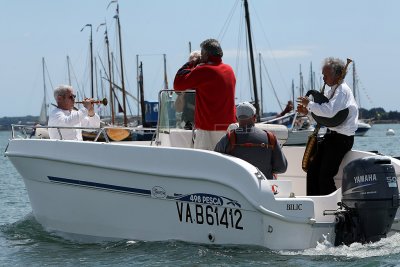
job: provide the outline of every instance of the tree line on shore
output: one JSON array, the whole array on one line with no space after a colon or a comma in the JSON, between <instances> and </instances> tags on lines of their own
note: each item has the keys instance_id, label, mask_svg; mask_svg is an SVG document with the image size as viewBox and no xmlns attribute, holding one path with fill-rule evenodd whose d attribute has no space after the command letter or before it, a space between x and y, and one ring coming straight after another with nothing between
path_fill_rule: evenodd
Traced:
<instances>
[{"instance_id":1,"label":"tree line on shore","mask_svg":"<svg viewBox=\"0 0 400 267\"><path fill-rule=\"evenodd\" d=\"M400 112L396 111L391 111L387 112L382 108L373 108L369 110L362 108L359 111L360 118L367 121L371 123L396 123L400 122ZM4 117L0 118L0 130L10 130L12 124L36 124L39 119L39 116L32 116L28 116L16 117Z\"/></svg>"}]
</instances>

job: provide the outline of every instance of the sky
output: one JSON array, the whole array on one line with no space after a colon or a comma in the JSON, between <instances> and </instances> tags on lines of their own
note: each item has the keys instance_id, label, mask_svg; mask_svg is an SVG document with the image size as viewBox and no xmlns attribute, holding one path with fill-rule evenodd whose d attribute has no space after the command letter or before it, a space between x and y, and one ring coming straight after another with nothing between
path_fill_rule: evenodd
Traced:
<instances>
[{"instance_id":1,"label":"sky","mask_svg":"<svg viewBox=\"0 0 400 267\"><path fill-rule=\"evenodd\" d=\"M321 86L321 63L325 57L352 58L356 71L356 95L360 106L367 109L381 107L388 111L400 111L398 83L400 55L399 49L400 45L400 0L338 0L334 1L314 0L249 0L249 8L257 73L257 82L259 87L261 64L262 104L263 112L280 112L286 102L292 98L292 82L296 98L299 94L300 70L303 76L305 91L310 88L310 73L314 73L317 89ZM107 64L104 34L106 28L100 24L106 22L111 50L115 57L116 77L120 69L115 15L117 4L107 0L0 0L1 7L0 12L0 88L2 99L0 107L0 117L39 115L44 96L42 58L46 59L45 84L47 91L46 98L48 103L55 103L51 90L58 85L71 83L81 96L90 96L90 27L82 28L87 24L92 24L93 53L96 59L96 96L103 98L101 91L101 80L106 88L102 63ZM249 73L243 5L243 0L118 0L126 91L130 94L137 97L137 59L143 64L145 99L149 101L157 101L158 93L164 86L164 64L163 57L165 53L168 84L172 90L175 73L185 62L189 54L189 42L192 50L199 50L199 44L205 39L214 38L220 41L224 54L223 61L232 66L236 75L236 102L253 100ZM137 114L138 104L128 96L128 104L131 114ZM352 64L345 80L353 88ZM70 60L68 76L67 55Z\"/></svg>"}]
</instances>

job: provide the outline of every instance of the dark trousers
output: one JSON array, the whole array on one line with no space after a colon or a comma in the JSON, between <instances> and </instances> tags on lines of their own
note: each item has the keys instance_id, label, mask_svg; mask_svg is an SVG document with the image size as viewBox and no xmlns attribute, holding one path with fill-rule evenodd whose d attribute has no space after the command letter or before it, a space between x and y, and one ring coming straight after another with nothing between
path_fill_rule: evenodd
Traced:
<instances>
[{"instance_id":1,"label":"dark trousers","mask_svg":"<svg viewBox=\"0 0 400 267\"><path fill-rule=\"evenodd\" d=\"M336 187L333 178L337 173L342 160L346 153L351 150L354 142L354 136L348 136L336 133L337 132L328 132L323 138L322 142L318 143L316 155L310 165L307 174L307 195L326 195L335 191Z\"/></svg>"}]
</instances>

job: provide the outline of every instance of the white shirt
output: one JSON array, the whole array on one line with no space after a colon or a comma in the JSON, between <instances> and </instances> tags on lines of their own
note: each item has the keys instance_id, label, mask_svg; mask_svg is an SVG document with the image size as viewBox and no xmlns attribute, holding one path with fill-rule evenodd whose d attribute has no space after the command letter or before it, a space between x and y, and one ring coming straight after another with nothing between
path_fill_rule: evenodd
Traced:
<instances>
[{"instance_id":1,"label":"white shirt","mask_svg":"<svg viewBox=\"0 0 400 267\"><path fill-rule=\"evenodd\" d=\"M358 119L358 106L355 100L352 92L350 88L346 83L347 82L342 82L342 84L333 86L330 90L325 93L329 100L330 101L326 103L320 104L310 101L307 107L308 110L318 116L326 117L331 118L336 115L336 113L346 108L349 108L349 112L348 116L345 121L341 124L335 127L329 127L330 130L335 131L341 134L349 136L354 135L358 127L357 125ZM332 94L334 94L332 98Z\"/></svg>"},{"instance_id":2,"label":"white shirt","mask_svg":"<svg viewBox=\"0 0 400 267\"><path fill-rule=\"evenodd\" d=\"M88 111L85 107L80 108L82 109L69 111L70 110L64 110L57 108L54 109L49 116L48 126L57 126L80 127L100 127L100 117L96 114L92 117L88 117ZM63 140L82 140L82 129L60 129ZM49 128L49 133L50 139L61 139L60 135L57 128Z\"/></svg>"}]
</instances>

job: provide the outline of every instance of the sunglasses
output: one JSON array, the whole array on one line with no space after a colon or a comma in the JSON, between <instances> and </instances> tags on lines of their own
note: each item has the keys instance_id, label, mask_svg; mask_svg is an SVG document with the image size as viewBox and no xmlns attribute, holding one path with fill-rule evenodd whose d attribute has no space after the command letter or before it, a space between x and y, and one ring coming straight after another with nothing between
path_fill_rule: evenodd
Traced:
<instances>
[{"instance_id":1,"label":"sunglasses","mask_svg":"<svg viewBox=\"0 0 400 267\"><path fill-rule=\"evenodd\" d=\"M68 97L72 100L74 100L76 97L76 95L73 94Z\"/></svg>"}]
</instances>

